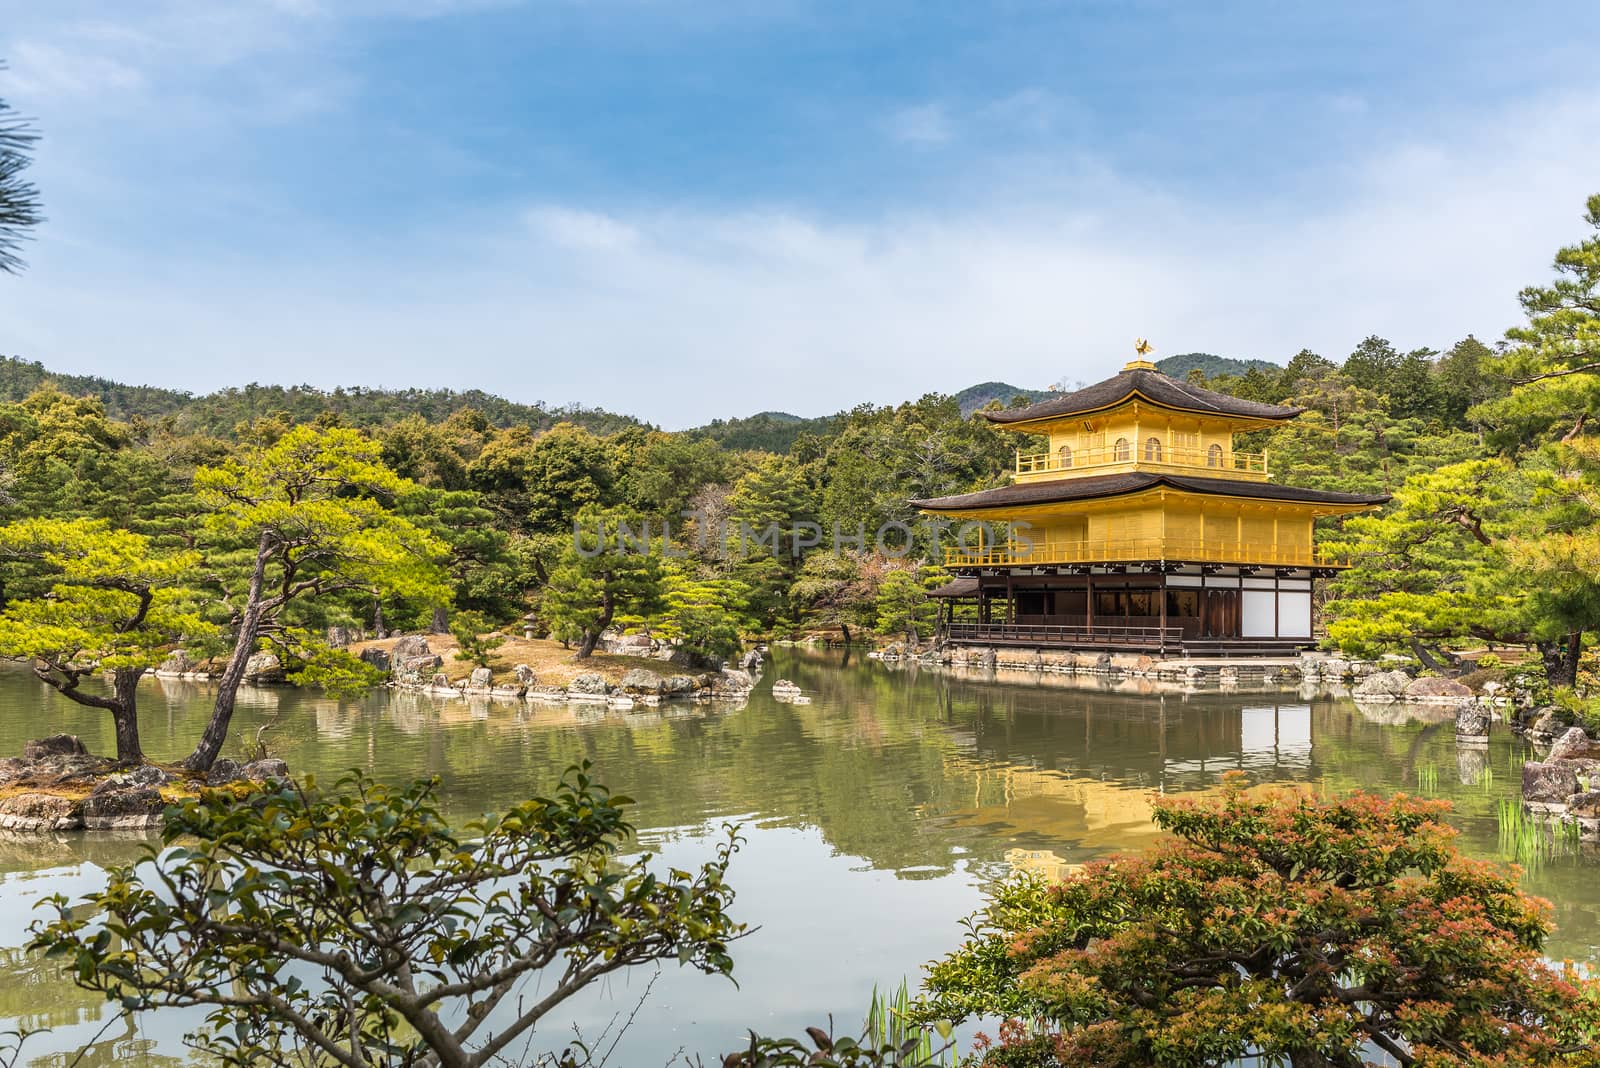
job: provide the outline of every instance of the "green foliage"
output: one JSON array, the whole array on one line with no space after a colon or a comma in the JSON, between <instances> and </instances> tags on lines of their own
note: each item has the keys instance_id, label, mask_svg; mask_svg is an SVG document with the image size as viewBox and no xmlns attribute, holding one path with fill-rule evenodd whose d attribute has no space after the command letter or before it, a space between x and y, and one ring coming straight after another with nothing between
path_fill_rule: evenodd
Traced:
<instances>
[{"instance_id":1,"label":"green foliage","mask_svg":"<svg viewBox=\"0 0 1600 1068\"><path fill-rule=\"evenodd\" d=\"M1206 1066L1252 1057L1304 1065L1356 1068L1370 1044L1410 1065L1590 1064L1600 1028L1600 986L1571 969L1552 966L1540 953L1550 929L1547 904L1521 894L1512 875L1460 856L1442 819L1444 803L1361 795L1327 801L1285 790L1246 794L1242 775L1231 775L1220 798L1204 801L1161 798L1155 820L1174 837L1144 854L1096 862L1054 886L1031 878L1008 884L973 922L967 946L931 968L925 1014L958 1018L984 1014L1037 1022L985 1057L985 1063Z\"/></svg>"},{"instance_id":2,"label":"green foliage","mask_svg":"<svg viewBox=\"0 0 1600 1068\"><path fill-rule=\"evenodd\" d=\"M557 639L578 644L577 657L582 660L592 653L605 629L620 615L653 619L661 604L662 587L661 546L650 539L648 521L634 513L590 507L577 517L570 537L550 574L539 604L540 616Z\"/></svg>"},{"instance_id":3,"label":"green foliage","mask_svg":"<svg viewBox=\"0 0 1600 1068\"><path fill-rule=\"evenodd\" d=\"M393 507L417 488L382 464L380 444L354 430L297 425L266 444L243 446L219 465L195 471L195 493L206 512L207 550L223 603L232 607L233 647L219 681L212 718L187 763L193 770L206 770L221 750L246 661L261 636L271 638L286 628L324 625L330 604L342 597L364 601L385 597L428 606L447 605L451 590L438 561L446 555L446 545ZM332 671L333 658L318 654L313 673L343 689L353 669Z\"/></svg>"},{"instance_id":4,"label":"green foliage","mask_svg":"<svg viewBox=\"0 0 1600 1068\"><path fill-rule=\"evenodd\" d=\"M284 678L292 685L318 688L333 698L357 698L383 683L387 677L384 672L344 650L330 647L305 631L293 630L287 633L288 642L275 643L285 648L287 670Z\"/></svg>"},{"instance_id":5,"label":"green foliage","mask_svg":"<svg viewBox=\"0 0 1600 1068\"><path fill-rule=\"evenodd\" d=\"M947 580L948 576L936 569L896 569L886 571L878 587L875 601L876 631L884 635L915 635L920 638L931 636L937 620L937 605L927 597L927 590Z\"/></svg>"},{"instance_id":6,"label":"green foliage","mask_svg":"<svg viewBox=\"0 0 1600 1068\"><path fill-rule=\"evenodd\" d=\"M432 605L448 603L450 591L436 562L447 554L447 546L391 507L415 488L381 464L379 444L355 431L299 426L267 447L245 447L216 467L203 467L195 473L195 488L202 504L209 509L205 526L217 545L256 549L252 562L262 565L270 605L276 609L297 598L344 590L383 591L390 595ZM236 572L235 582L249 578Z\"/></svg>"},{"instance_id":7,"label":"green foliage","mask_svg":"<svg viewBox=\"0 0 1600 1068\"><path fill-rule=\"evenodd\" d=\"M734 579L697 577L681 566L667 566L662 573L661 599L662 605L651 628L653 632L706 661L724 659L738 651L741 645L741 624L749 592L748 587Z\"/></svg>"},{"instance_id":8,"label":"green foliage","mask_svg":"<svg viewBox=\"0 0 1600 1068\"><path fill-rule=\"evenodd\" d=\"M0 558L7 562L7 588L35 590L31 596L13 596L0 615L0 657L29 661L36 676L71 700L111 712L117 727L118 759L129 762L142 759L137 730L136 684L145 669L162 661L168 648L179 641L204 639L216 630L195 611L195 595L188 585L201 561L197 552L161 552L144 535L114 529L102 520L33 518L0 527ZM110 696L80 690L84 678L99 671L113 674ZM26 580L12 581L20 570Z\"/></svg>"},{"instance_id":9,"label":"green foliage","mask_svg":"<svg viewBox=\"0 0 1600 1068\"><path fill-rule=\"evenodd\" d=\"M943 1049L929 1051L927 1039L912 1038L899 1042L875 1041L868 1035L858 1039L845 1036L834 1036L818 1027L807 1028L807 1039L761 1037L752 1032L749 1046L744 1050L728 1054L722 1061L724 1068L799 1068L803 1066L821 1066L825 1068L932 1068L943 1063Z\"/></svg>"},{"instance_id":10,"label":"green foliage","mask_svg":"<svg viewBox=\"0 0 1600 1068\"><path fill-rule=\"evenodd\" d=\"M325 792L311 781L239 797L219 791L168 810L162 853L152 847L145 863L112 868L105 887L79 904L53 897L54 918L34 925L32 947L64 962L78 983L128 1007L202 1006L210 1028L188 1038L199 1051L221 1065L275 1064L393 1066L433 1063L446 1068L473 1068L521 1045L538 1022L589 985L626 968L670 960L712 974L730 974L729 943L744 930L727 915L734 895L724 878L738 840L731 836L699 871L655 871L648 856L621 861L618 854L631 832L624 799L590 781L586 767L570 770L556 790L454 831L438 811L434 780L396 789L351 776ZM497 1005L506 1012L483 1026Z\"/></svg>"},{"instance_id":11,"label":"green foliage","mask_svg":"<svg viewBox=\"0 0 1600 1068\"><path fill-rule=\"evenodd\" d=\"M1337 600L1327 606L1329 639L1347 651L1368 656L1463 638L1501 642L1527 641L1528 625L1521 592L1506 569L1507 537L1525 517L1530 488L1507 461L1472 460L1412 478L1399 489L1389 510L1383 515L1347 519L1342 536L1328 544L1330 551L1348 555L1354 565L1335 585Z\"/></svg>"},{"instance_id":12,"label":"green foliage","mask_svg":"<svg viewBox=\"0 0 1600 1068\"><path fill-rule=\"evenodd\" d=\"M471 662L479 666L488 666L491 653L505 643L505 637L490 633L493 629L493 622L481 613L469 610L456 612L450 620L450 631L460 645L454 656L458 660Z\"/></svg>"},{"instance_id":13,"label":"green foliage","mask_svg":"<svg viewBox=\"0 0 1600 1068\"><path fill-rule=\"evenodd\" d=\"M788 594L800 612L804 622L812 626L841 628L845 642L850 642L852 628L868 629L875 620L877 583L874 579L874 561L864 553L842 552L819 552L807 557Z\"/></svg>"},{"instance_id":14,"label":"green foliage","mask_svg":"<svg viewBox=\"0 0 1600 1068\"><path fill-rule=\"evenodd\" d=\"M1556 434L1574 435L1600 412L1600 193L1588 198L1584 220L1596 233L1577 244L1561 248L1555 258L1556 279L1547 285L1527 287L1518 295L1528 322L1506 332L1514 345L1494 370L1518 386L1504 400L1483 405L1474 413L1495 429L1508 442L1538 434L1547 440Z\"/></svg>"},{"instance_id":15,"label":"green foliage","mask_svg":"<svg viewBox=\"0 0 1600 1068\"><path fill-rule=\"evenodd\" d=\"M44 220L37 190L23 175L32 162L31 153L38 137L31 124L18 116L4 100L0 98L0 272L15 273L22 269L23 263L19 255L21 245Z\"/></svg>"},{"instance_id":16,"label":"green foliage","mask_svg":"<svg viewBox=\"0 0 1600 1068\"><path fill-rule=\"evenodd\" d=\"M91 661L102 669L145 668L159 663L172 643L187 636L198 637L211 629L193 609L194 591L187 586L201 561L197 552L159 552L144 535L114 529L102 520L25 519L0 527L0 559L40 569L49 590L37 598L9 600L0 619L0 655L62 665Z\"/></svg>"}]
</instances>

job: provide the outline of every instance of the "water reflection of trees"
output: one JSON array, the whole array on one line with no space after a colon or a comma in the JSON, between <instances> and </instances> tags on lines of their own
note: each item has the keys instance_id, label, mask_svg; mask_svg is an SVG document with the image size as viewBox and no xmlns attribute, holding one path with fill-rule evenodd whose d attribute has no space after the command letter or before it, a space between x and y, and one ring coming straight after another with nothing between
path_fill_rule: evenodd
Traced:
<instances>
[{"instance_id":1,"label":"water reflection of trees","mask_svg":"<svg viewBox=\"0 0 1600 1068\"><path fill-rule=\"evenodd\" d=\"M846 665L838 652L810 656L782 651L765 678L790 677L815 698L810 705L778 704L761 688L746 704L674 705L620 712L597 706L511 702L468 702L424 694L382 694L349 703L282 689L240 711L242 734L272 720L268 743L295 768L328 778L356 766L389 781L436 773L452 816L468 818L549 787L567 764L590 759L599 778L638 800L637 823L650 834L683 833L739 814L780 825L815 827L835 849L910 878L938 874L970 861L1005 866L1008 855L1038 854L1041 863L1070 864L1149 840L1148 793L1208 789L1226 769L1243 769L1259 780L1294 780L1334 792L1356 788L1417 790L1420 768L1434 768L1438 792L1456 803L1471 851L1495 856L1495 803L1514 792L1517 755L1499 732L1487 753L1462 760L1447 721L1382 708L1367 715L1350 702L1313 691L1188 691L1149 683L1005 673L993 677L917 669L893 670L860 658ZM63 719L62 704L16 673L0 672L0 699L23 714L0 720L0 749ZM152 736L184 749L209 709L205 686L166 684L165 700L151 703L147 718ZM130 860L131 849L70 840L31 845L0 841L0 867L13 871L92 860ZM1585 870L1539 872L1535 881L1569 910L1595 895L1575 885ZM1589 916L1574 921L1593 932L1600 924Z\"/></svg>"}]
</instances>

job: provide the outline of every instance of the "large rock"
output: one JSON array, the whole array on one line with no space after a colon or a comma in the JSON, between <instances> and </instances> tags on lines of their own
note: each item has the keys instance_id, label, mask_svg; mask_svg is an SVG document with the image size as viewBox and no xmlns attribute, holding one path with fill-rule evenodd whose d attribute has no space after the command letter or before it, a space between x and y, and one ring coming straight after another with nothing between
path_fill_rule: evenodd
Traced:
<instances>
[{"instance_id":1,"label":"large rock","mask_svg":"<svg viewBox=\"0 0 1600 1068\"><path fill-rule=\"evenodd\" d=\"M0 758L0 787L24 777L32 772L33 766L30 762L14 757Z\"/></svg>"},{"instance_id":2,"label":"large rock","mask_svg":"<svg viewBox=\"0 0 1600 1068\"><path fill-rule=\"evenodd\" d=\"M1528 724L1527 733L1532 740L1539 742L1552 741L1564 728L1564 717L1560 709L1551 704L1533 709L1527 716Z\"/></svg>"},{"instance_id":3,"label":"large rock","mask_svg":"<svg viewBox=\"0 0 1600 1068\"><path fill-rule=\"evenodd\" d=\"M1377 672L1367 676L1353 688L1352 695L1358 700L1392 701L1401 699L1405 694L1412 680L1404 671L1393 670Z\"/></svg>"},{"instance_id":4,"label":"large rock","mask_svg":"<svg viewBox=\"0 0 1600 1068\"><path fill-rule=\"evenodd\" d=\"M326 644L332 648L344 648L351 644L352 638L350 627L335 625L327 627L326 636Z\"/></svg>"},{"instance_id":5,"label":"large rock","mask_svg":"<svg viewBox=\"0 0 1600 1068\"><path fill-rule=\"evenodd\" d=\"M754 681L749 673L740 669L732 668L725 668L715 679L713 686L715 692L725 694L747 694L753 689Z\"/></svg>"},{"instance_id":6,"label":"large rock","mask_svg":"<svg viewBox=\"0 0 1600 1068\"><path fill-rule=\"evenodd\" d=\"M699 688L696 681L693 677L685 675L673 675L665 678L662 683L661 690L662 694L668 696L682 696L694 693Z\"/></svg>"},{"instance_id":7,"label":"large rock","mask_svg":"<svg viewBox=\"0 0 1600 1068\"><path fill-rule=\"evenodd\" d=\"M1549 761L1571 760L1584 758L1590 755L1591 742L1582 727L1572 726L1557 737L1545 759Z\"/></svg>"},{"instance_id":8,"label":"large rock","mask_svg":"<svg viewBox=\"0 0 1600 1068\"><path fill-rule=\"evenodd\" d=\"M153 765L142 765L124 773L110 776L100 781L93 790L94 795L126 790L131 788L140 787L148 788L161 786L174 781L175 776L161 768Z\"/></svg>"},{"instance_id":9,"label":"large rock","mask_svg":"<svg viewBox=\"0 0 1600 1068\"><path fill-rule=\"evenodd\" d=\"M652 650L652 641L648 635L640 634L633 634L620 636L606 640L603 647L609 652L620 655L649 656Z\"/></svg>"},{"instance_id":10,"label":"large rock","mask_svg":"<svg viewBox=\"0 0 1600 1068\"><path fill-rule=\"evenodd\" d=\"M0 828L35 831L75 830L83 827L82 802L59 794L29 792L0 799Z\"/></svg>"},{"instance_id":11,"label":"large rock","mask_svg":"<svg viewBox=\"0 0 1600 1068\"><path fill-rule=\"evenodd\" d=\"M275 758L262 758L243 765L239 769L239 777L258 782L271 782L286 781L290 775L285 761Z\"/></svg>"},{"instance_id":12,"label":"large rock","mask_svg":"<svg viewBox=\"0 0 1600 1068\"><path fill-rule=\"evenodd\" d=\"M1576 769L1572 763L1528 762L1523 765L1523 801L1551 804L1564 804L1574 794L1578 792Z\"/></svg>"},{"instance_id":13,"label":"large rock","mask_svg":"<svg viewBox=\"0 0 1600 1068\"><path fill-rule=\"evenodd\" d=\"M1466 737L1486 737L1489 732L1492 715L1488 706L1478 700L1465 700L1456 706L1456 735Z\"/></svg>"},{"instance_id":14,"label":"large rock","mask_svg":"<svg viewBox=\"0 0 1600 1068\"><path fill-rule=\"evenodd\" d=\"M623 692L631 694L657 694L661 692L663 683L662 676L650 670L635 668L625 672L620 681L620 687Z\"/></svg>"},{"instance_id":15,"label":"large rock","mask_svg":"<svg viewBox=\"0 0 1600 1068\"><path fill-rule=\"evenodd\" d=\"M513 669L513 674L518 684L524 687L530 687L534 685L536 681L536 675L532 668L526 664L518 664Z\"/></svg>"},{"instance_id":16,"label":"large rock","mask_svg":"<svg viewBox=\"0 0 1600 1068\"><path fill-rule=\"evenodd\" d=\"M378 647L373 646L363 650L359 655L359 659L380 671L387 672L391 669L392 661L390 653Z\"/></svg>"},{"instance_id":17,"label":"large rock","mask_svg":"<svg viewBox=\"0 0 1600 1068\"><path fill-rule=\"evenodd\" d=\"M27 761L35 761L51 758L88 756L87 749L78 737L64 733L24 742L23 759Z\"/></svg>"},{"instance_id":18,"label":"large rock","mask_svg":"<svg viewBox=\"0 0 1600 1068\"><path fill-rule=\"evenodd\" d=\"M584 673L573 678L569 683L567 688L569 692L573 693L595 695L604 695L608 689L608 685L604 677L596 673Z\"/></svg>"},{"instance_id":19,"label":"large rock","mask_svg":"<svg viewBox=\"0 0 1600 1068\"><path fill-rule=\"evenodd\" d=\"M408 656L401 661L397 661L403 673L421 675L442 667L443 663L442 657L438 654L430 653L424 653L418 655Z\"/></svg>"},{"instance_id":20,"label":"large rock","mask_svg":"<svg viewBox=\"0 0 1600 1068\"><path fill-rule=\"evenodd\" d=\"M493 674L491 668L479 666L473 669L469 676L468 683L469 688L480 690L486 690L493 685Z\"/></svg>"},{"instance_id":21,"label":"large rock","mask_svg":"<svg viewBox=\"0 0 1600 1068\"><path fill-rule=\"evenodd\" d=\"M398 639L390 649L390 654L395 662L403 662L406 658L424 655L431 652L427 639L419 635L407 635Z\"/></svg>"},{"instance_id":22,"label":"large rock","mask_svg":"<svg viewBox=\"0 0 1600 1068\"><path fill-rule=\"evenodd\" d=\"M89 829L142 829L159 825L167 802L156 789L136 786L117 790L97 792L83 802L81 812L84 826Z\"/></svg>"},{"instance_id":23,"label":"large rock","mask_svg":"<svg viewBox=\"0 0 1600 1068\"><path fill-rule=\"evenodd\" d=\"M271 652L259 652L252 655L247 661L244 676L247 681L256 683L278 681L283 678L283 670L280 658Z\"/></svg>"},{"instance_id":24,"label":"large rock","mask_svg":"<svg viewBox=\"0 0 1600 1068\"><path fill-rule=\"evenodd\" d=\"M235 782L240 778L240 765L234 760L227 758L220 758L214 761L207 774L206 780L208 785L215 786Z\"/></svg>"},{"instance_id":25,"label":"large rock","mask_svg":"<svg viewBox=\"0 0 1600 1068\"><path fill-rule=\"evenodd\" d=\"M1471 689L1458 681L1442 677L1423 677L1411 681L1405 688L1403 695L1407 701L1452 701L1473 697Z\"/></svg>"},{"instance_id":26,"label":"large rock","mask_svg":"<svg viewBox=\"0 0 1600 1068\"><path fill-rule=\"evenodd\" d=\"M1567 806L1568 815L1591 819L1600 818L1600 791L1592 790L1577 794L1568 799Z\"/></svg>"},{"instance_id":27,"label":"large rock","mask_svg":"<svg viewBox=\"0 0 1600 1068\"><path fill-rule=\"evenodd\" d=\"M186 650L180 648L172 652L156 669L156 675L166 677L176 677L196 670L197 664Z\"/></svg>"}]
</instances>

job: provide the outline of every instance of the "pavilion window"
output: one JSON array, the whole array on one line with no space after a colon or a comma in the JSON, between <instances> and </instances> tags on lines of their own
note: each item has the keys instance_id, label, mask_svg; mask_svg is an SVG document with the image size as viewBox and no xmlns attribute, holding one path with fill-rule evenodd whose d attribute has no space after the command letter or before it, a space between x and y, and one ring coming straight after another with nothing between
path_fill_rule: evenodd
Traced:
<instances>
[{"instance_id":1,"label":"pavilion window","mask_svg":"<svg viewBox=\"0 0 1600 1068\"><path fill-rule=\"evenodd\" d=\"M1114 444L1113 449L1113 460L1119 462L1126 461L1131 459L1131 447L1129 441L1123 437L1119 437Z\"/></svg>"},{"instance_id":2,"label":"pavilion window","mask_svg":"<svg viewBox=\"0 0 1600 1068\"><path fill-rule=\"evenodd\" d=\"M1220 468L1223 464L1223 450L1220 444L1213 444L1208 448L1207 461L1207 467Z\"/></svg>"},{"instance_id":3,"label":"pavilion window","mask_svg":"<svg viewBox=\"0 0 1600 1068\"><path fill-rule=\"evenodd\" d=\"M1069 468L1073 466L1073 456L1071 448L1066 445L1062 445L1058 451L1058 466L1061 468Z\"/></svg>"},{"instance_id":4,"label":"pavilion window","mask_svg":"<svg viewBox=\"0 0 1600 1068\"><path fill-rule=\"evenodd\" d=\"M1047 614L1047 595L1045 590L1017 590L1016 595L1016 611L1018 616L1043 616Z\"/></svg>"},{"instance_id":5,"label":"pavilion window","mask_svg":"<svg viewBox=\"0 0 1600 1068\"><path fill-rule=\"evenodd\" d=\"M1157 437L1153 436L1147 439L1144 448L1144 459L1148 462L1159 462L1163 460L1163 446L1161 440Z\"/></svg>"}]
</instances>

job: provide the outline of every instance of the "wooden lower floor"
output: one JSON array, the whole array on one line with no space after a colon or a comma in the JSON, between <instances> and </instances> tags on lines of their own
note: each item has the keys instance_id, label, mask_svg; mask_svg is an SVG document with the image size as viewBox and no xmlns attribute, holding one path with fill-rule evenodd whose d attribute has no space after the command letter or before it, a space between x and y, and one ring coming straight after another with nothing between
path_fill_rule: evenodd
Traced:
<instances>
[{"instance_id":1,"label":"wooden lower floor","mask_svg":"<svg viewBox=\"0 0 1600 1068\"><path fill-rule=\"evenodd\" d=\"M1277 654L1312 645L1312 604L1317 572L1307 569L1214 565L1152 565L1148 567L1112 565L1048 569L976 569L935 593L941 604L941 629L947 640L960 644L1027 645L1082 649L1120 649L1201 655Z\"/></svg>"}]
</instances>

